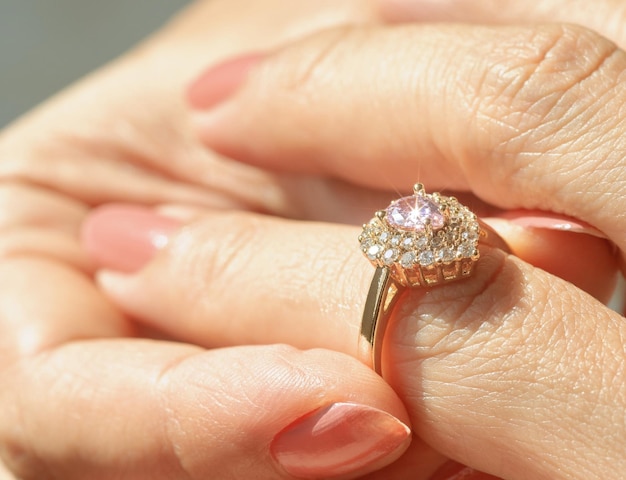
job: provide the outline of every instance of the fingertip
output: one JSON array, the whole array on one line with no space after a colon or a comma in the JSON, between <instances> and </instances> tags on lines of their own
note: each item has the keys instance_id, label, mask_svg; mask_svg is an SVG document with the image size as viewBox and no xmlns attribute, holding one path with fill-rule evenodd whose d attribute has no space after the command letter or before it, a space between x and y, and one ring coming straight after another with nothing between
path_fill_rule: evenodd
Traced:
<instances>
[{"instance_id":1,"label":"fingertip","mask_svg":"<svg viewBox=\"0 0 626 480\"><path fill-rule=\"evenodd\" d=\"M487 218L482 219L498 232L509 244L514 255L531 264L554 275L570 282L605 304L610 300L616 285L618 269L613 245L607 240L599 236L595 228L591 231L586 227L578 229L562 228L563 222L551 223L557 227L550 227L547 223L535 222L531 225L526 222L519 223L502 218Z\"/></svg>"},{"instance_id":2,"label":"fingertip","mask_svg":"<svg viewBox=\"0 0 626 480\"><path fill-rule=\"evenodd\" d=\"M132 278L130 275L110 270L99 270L95 275L96 282L100 288L106 292L111 294L114 296L118 296L126 292L131 286L132 282Z\"/></svg>"},{"instance_id":3,"label":"fingertip","mask_svg":"<svg viewBox=\"0 0 626 480\"><path fill-rule=\"evenodd\" d=\"M191 126L205 146L217 153L238 160L241 155L242 146L235 150L232 144L236 145L242 142L229 142L230 125L237 116L237 108L234 101L228 101L209 111L197 111L192 113L191 118Z\"/></svg>"},{"instance_id":4,"label":"fingertip","mask_svg":"<svg viewBox=\"0 0 626 480\"><path fill-rule=\"evenodd\" d=\"M83 247L97 266L112 270L128 273L138 271L150 261L156 254L160 250L166 246L171 236L181 227L182 223L175 219L158 214L152 209L140 206L112 204L94 209L85 219L81 227L80 240Z\"/></svg>"},{"instance_id":5,"label":"fingertip","mask_svg":"<svg viewBox=\"0 0 626 480\"><path fill-rule=\"evenodd\" d=\"M202 392L210 391L212 398L218 396L221 400L209 413L223 431L220 441L236 439L233 447L250 459L251 444L258 469L267 468L280 478L287 475L291 478L357 478L391 464L402 455L412 441L407 412L395 393L379 376L351 357L333 351L319 349L303 351L286 345L271 345L212 350L205 358L213 358L213 363L208 366L201 356L192 360L178 370L176 381L169 384L168 392L178 397L181 387L191 384ZM185 431L196 422L185 404L180 404L185 420L180 430ZM198 444L186 434L183 443L192 450ZM229 380L216 383L216 376ZM257 472L260 478L275 478L263 475ZM203 392L197 398L205 398Z\"/></svg>"},{"instance_id":6,"label":"fingertip","mask_svg":"<svg viewBox=\"0 0 626 480\"><path fill-rule=\"evenodd\" d=\"M396 23L416 21L419 17L419 9L415 2L411 2L406 0L378 0L378 8L381 18L388 22Z\"/></svg>"},{"instance_id":7,"label":"fingertip","mask_svg":"<svg viewBox=\"0 0 626 480\"><path fill-rule=\"evenodd\" d=\"M251 52L224 61L205 70L189 87L187 91L187 101L192 108L199 111L208 111L233 95L245 81L251 69L261 62L268 55L260 52Z\"/></svg>"},{"instance_id":8,"label":"fingertip","mask_svg":"<svg viewBox=\"0 0 626 480\"><path fill-rule=\"evenodd\" d=\"M243 142L233 141L230 137L234 130L240 131L241 124L246 117L242 116L237 93L242 90L252 71L268 56L264 52L251 52L227 60L208 69L191 84L187 91L187 102L192 109L191 116L191 126L205 145L212 150L227 157L237 159L245 156L242 151L233 149L233 145L238 145Z\"/></svg>"},{"instance_id":9,"label":"fingertip","mask_svg":"<svg viewBox=\"0 0 626 480\"><path fill-rule=\"evenodd\" d=\"M141 290L137 288L137 281L135 276L110 270L99 270L95 275L95 282L108 299L122 311L127 313L133 310L138 298L141 298Z\"/></svg>"},{"instance_id":10,"label":"fingertip","mask_svg":"<svg viewBox=\"0 0 626 480\"><path fill-rule=\"evenodd\" d=\"M275 436L270 447L273 458L289 474L299 478L324 478L349 475L349 479L379 469L397 460L407 449L411 441L411 431L409 427L391 414L367 405L337 402L308 413L293 422Z\"/></svg>"},{"instance_id":11,"label":"fingertip","mask_svg":"<svg viewBox=\"0 0 626 480\"><path fill-rule=\"evenodd\" d=\"M499 477L495 477L486 473L477 471L472 468L453 461L450 461L445 464L435 472L435 474L427 480L499 480Z\"/></svg>"}]
</instances>

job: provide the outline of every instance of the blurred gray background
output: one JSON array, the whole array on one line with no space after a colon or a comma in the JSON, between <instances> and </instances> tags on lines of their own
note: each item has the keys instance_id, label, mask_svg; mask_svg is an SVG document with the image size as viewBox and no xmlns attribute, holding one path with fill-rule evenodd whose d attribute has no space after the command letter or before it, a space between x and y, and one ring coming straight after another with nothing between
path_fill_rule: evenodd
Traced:
<instances>
[{"instance_id":1,"label":"blurred gray background","mask_svg":"<svg viewBox=\"0 0 626 480\"><path fill-rule=\"evenodd\" d=\"M170 16L190 1L188 0L0 0L0 128L62 88L126 50L164 23Z\"/></svg>"}]
</instances>

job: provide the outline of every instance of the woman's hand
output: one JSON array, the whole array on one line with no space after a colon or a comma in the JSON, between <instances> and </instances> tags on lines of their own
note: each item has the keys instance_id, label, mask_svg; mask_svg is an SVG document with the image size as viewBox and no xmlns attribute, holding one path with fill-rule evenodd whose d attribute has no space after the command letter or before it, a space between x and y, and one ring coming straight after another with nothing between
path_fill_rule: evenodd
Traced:
<instances>
[{"instance_id":1,"label":"woman's hand","mask_svg":"<svg viewBox=\"0 0 626 480\"><path fill-rule=\"evenodd\" d=\"M486 250L472 279L431 290L413 289L405 294L387 331L383 362L384 375L407 405L412 423L419 436L397 466L406 478L428 479L445 459L425 448L424 441L450 457L508 480L532 478L621 478L625 425L617 419L624 412L624 318L572 285L509 255ZM95 256L112 258L110 238L129 249L118 248L117 254L128 256L151 245L151 237L168 238L168 247L136 274L128 275L109 272L100 274L100 284L115 303L144 325L164 331L178 331L183 338L211 347L287 342L301 349L321 347L357 356L360 319L373 269L357 249L357 228L317 223L303 223L244 213L216 213L199 217L177 232L158 228L163 219L150 211L142 212L143 221L132 229L120 228L134 212L118 207L96 211L85 226L85 243ZM382 478L397 478L381 471Z\"/></svg>"},{"instance_id":2,"label":"woman's hand","mask_svg":"<svg viewBox=\"0 0 626 480\"><path fill-rule=\"evenodd\" d=\"M158 206L170 216L203 215L205 208L253 210L296 218L354 222L361 220L391 195L334 179L275 173L230 162L207 151L189 127L181 89L204 65L245 50L269 50L286 40L320 28L340 24L376 23L368 2L347 1L286 3L267 0L256 2L201 2L138 50L50 103L5 132L0 139L0 175L2 179L2 292L0 296L2 340L2 417L3 454L22 477L96 478L187 475L200 478L235 474L273 477L285 474L270 456L269 444L282 428L313 409L347 401L360 403L360 414L409 421L394 394L373 374L344 355L321 351L304 353L279 347L209 351L191 345L130 339L139 336L163 336L207 346L241 343L227 338L207 339L206 320L190 329L187 313L180 316L180 330L167 318L155 332L153 318L141 314L139 324L120 315L96 290L87 276L96 267L76 242L78 227L91 207L118 200ZM528 260L539 251L549 255L551 263L565 237L576 252L584 246L607 275L615 268L604 261L610 254L601 240L577 240L563 232L538 233L505 225L509 239ZM427 477L446 460L417 440L399 463L379 474L381 478ZM404 445L401 433L382 457L371 455L369 465L348 464L355 476L392 460ZM207 411L201 400L223 396L222 392L238 392L217 408ZM603 298L611 282L591 282L582 286ZM295 465L332 473L328 465L311 464L296 457ZM585 279L577 262L573 271L562 275L580 284ZM330 318L334 307L314 298L312 304ZM304 318L317 318L319 310L293 309ZM285 370L282 384L266 383ZM290 395L271 396L282 388L294 392ZM264 341L252 331L247 340ZM356 432L360 438L375 437L368 432ZM262 366L246 363L254 355ZM179 367L169 367L190 355ZM336 338L336 344L353 342ZM259 374L269 369L271 378Z\"/></svg>"},{"instance_id":3,"label":"woman's hand","mask_svg":"<svg viewBox=\"0 0 626 480\"><path fill-rule=\"evenodd\" d=\"M207 152L189 129L181 90L206 62L250 48L266 48L322 26L370 18L359 2L300 2L297 6L269 0L255 3L230 1L200 2L143 47L54 100L1 134L0 146L0 455L19 478L39 480L49 478L291 478L288 472L312 476L359 476L393 461L406 448L410 434L406 412L394 392L373 372L344 354L322 350L303 352L285 346L245 347L210 351L195 345L168 341L182 336L145 328L122 315L98 290L90 277L96 266L77 242L80 225L92 206L115 201L134 202L179 212L205 208L237 208L305 216L306 202L292 202L283 177L240 165ZM323 425L330 436L314 436L314 424ZM314 187L318 182L306 179L293 185ZM328 448L338 438L341 445Z\"/></svg>"},{"instance_id":4,"label":"woman's hand","mask_svg":"<svg viewBox=\"0 0 626 480\"><path fill-rule=\"evenodd\" d=\"M556 212L581 219L604 233L622 252L626 250L621 189L625 172L624 115L626 55L615 45L587 29L565 25L500 27L410 25L391 28L348 28L320 33L271 55L248 69L237 94L217 106L215 97L204 104L201 93L231 64L212 69L192 91L194 105L213 109L195 119L203 139L212 148L257 166L340 179L363 188L390 189L421 180L432 188L453 188L467 191L498 208ZM476 275L467 281L427 291L414 289L405 295L386 336L385 376L407 404L413 424L421 437L449 456L507 479L542 478L620 478L624 466L626 379L624 375L626 321L575 286L522 261L493 250L486 253ZM101 284L116 303L146 324L167 330L173 328L210 345L286 341L301 347L324 346L355 355L360 315L372 269L356 250L357 229L320 224L303 224L245 214L202 214L177 234L167 233L169 246L135 276L103 275ZM585 235L534 228L531 232L550 236L569 252L559 260L553 247L539 265L548 270L566 261L574 268L573 281L592 276L592 282L578 284L601 298L611 289L608 279L618 266L606 241ZM111 231L125 212L95 214L86 232ZM95 256L107 253L97 234L84 237ZM558 227L537 215L525 218L526 225ZM514 245L519 233L506 226L502 232ZM429 460L411 452L422 466Z\"/></svg>"}]
</instances>

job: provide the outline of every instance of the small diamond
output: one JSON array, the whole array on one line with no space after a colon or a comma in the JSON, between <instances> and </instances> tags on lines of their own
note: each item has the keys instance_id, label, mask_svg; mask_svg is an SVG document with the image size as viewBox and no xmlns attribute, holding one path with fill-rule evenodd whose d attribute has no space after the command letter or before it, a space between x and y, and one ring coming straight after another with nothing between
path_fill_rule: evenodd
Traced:
<instances>
[{"instance_id":1,"label":"small diamond","mask_svg":"<svg viewBox=\"0 0 626 480\"><path fill-rule=\"evenodd\" d=\"M443 243L443 239L439 236L435 236L431 241L431 246L436 247L440 247Z\"/></svg>"},{"instance_id":2,"label":"small diamond","mask_svg":"<svg viewBox=\"0 0 626 480\"><path fill-rule=\"evenodd\" d=\"M382 257L383 261L386 265L390 265L391 264L396 260L397 256L397 251L394 249L389 249L384 252L384 253Z\"/></svg>"},{"instance_id":3,"label":"small diamond","mask_svg":"<svg viewBox=\"0 0 626 480\"><path fill-rule=\"evenodd\" d=\"M421 253L419 257L419 261L420 265L425 266L429 266L433 264L435 259L434 260L434 255L432 251L425 251Z\"/></svg>"},{"instance_id":4,"label":"small diamond","mask_svg":"<svg viewBox=\"0 0 626 480\"><path fill-rule=\"evenodd\" d=\"M458 251L458 252L461 256L465 258L469 258L473 256L475 251L475 247L474 244L470 244L466 243L459 246Z\"/></svg>"},{"instance_id":5,"label":"small diamond","mask_svg":"<svg viewBox=\"0 0 626 480\"><path fill-rule=\"evenodd\" d=\"M379 240L384 243L385 242L387 241L389 237L389 233L387 232L382 232L379 236Z\"/></svg>"},{"instance_id":6,"label":"small diamond","mask_svg":"<svg viewBox=\"0 0 626 480\"><path fill-rule=\"evenodd\" d=\"M457 230L450 230L446 233L445 238L447 243L449 244L453 244L457 243Z\"/></svg>"},{"instance_id":7,"label":"small diamond","mask_svg":"<svg viewBox=\"0 0 626 480\"><path fill-rule=\"evenodd\" d=\"M397 246L401 243L402 239L402 237L398 235L396 235L392 237L391 242L392 245Z\"/></svg>"},{"instance_id":8,"label":"small diamond","mask_svg":"<svg viewBox=\"0 0 626 480\"><path fill-rule=\"evenodd\" d=\"M445 248L441 250L440 250L436 253L435 257L438 261L442 261L448 263L448 262L452 262L455 258L455 252L450 248Z\"/></svg>"},{"instance_id":9,"label":"small diamond","mask_svg":"<svg viewBox=\"0 0 626 480\"><path fill-rule=\"evenodd\" d=\"M403 247L406 248L411 248L413 244L413 239L411 238L406 238L402 243Z\"/></svg>"},{"instance_id":10,"label":"small diamond","mask_svg":"<svg viewBox=\"0 0 626 480\"><path fill-rule=\"evenodd\" d=\"M400 263L402 267L407 268L411 268L413 265L415 261L415 254L412 252L405 252L400 259Z\"/></svg>"},{"instance_id":11,"label":"small diamond","mask_svg":"<svg viewBox=\"0 0 626 480\"><path fill-rule=\"evenodd\" d=\"M367 257L371 260L375 260L378 256L382 250L382 246L376 244L369 247L366 252Z\"/></svg>"},{"instance_id":12,"label":"small diamond","mask_svg":"<svg viewBox=\"0 0 626 480\"><path fill-rule=\"evenodd\" d=\"M380 221L376 218L371 220L368 224L364 225L363 232L365 235L370 236L374 236L378 235L381 231L381 226Z\"/></svg>"},{"instance_id":13,"label":"small diamond","mask_svg":"<svg viewBox=\"0 0 626 480\"><path fill-rule=\"evenodd\" d=\"M421 249L425 248L428 244L428 239L425 237L420 237L417 239L416 246L420 249Z\"/></svg>"},{"instance_id":14,"label":"small diamond","mask_svg":"<svg viewBox=\"0 0 626 480\"><path fill-rule=\"evenodd\" d=\"M472 242L478 240L479 236L478 232L472 231L466 231L461 234L462 241L463 240Z\"/></svg>"}]
</instances>

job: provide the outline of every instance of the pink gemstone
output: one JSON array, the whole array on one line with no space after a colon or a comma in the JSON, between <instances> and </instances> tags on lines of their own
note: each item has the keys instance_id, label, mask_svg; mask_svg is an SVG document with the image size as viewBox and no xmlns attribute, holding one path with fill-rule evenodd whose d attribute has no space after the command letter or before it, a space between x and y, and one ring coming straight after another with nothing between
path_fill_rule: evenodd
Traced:
<instances>
[{"instance_id":1,"label":"pink gemstone","mask_svg":"<svg viewBox=\"0 0 626 480\"><path fill-rule=\"evenodd\" d=\"M430 218L430 223L433 230L439 230L445 225L445 218L437 204L430 199L419 195L412 195L392 202L386 210L386 218L387 223L400 229L414 231L423 231L425 228L426 220Z\"/></svg>"}]
</instances>

